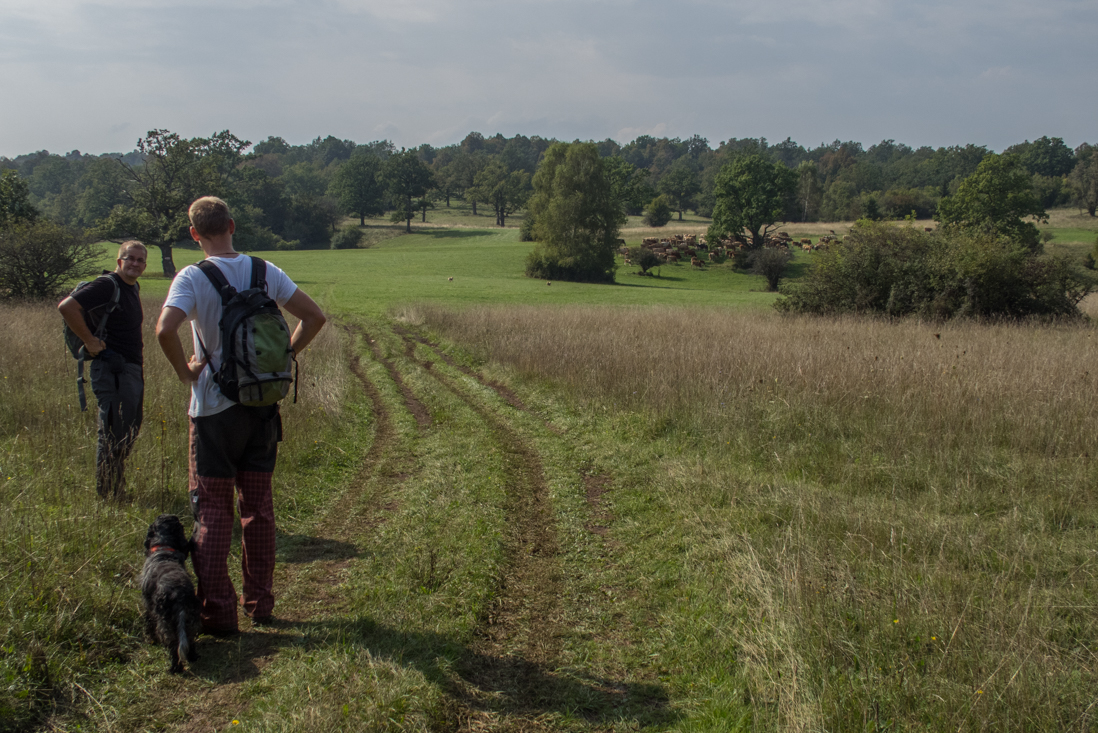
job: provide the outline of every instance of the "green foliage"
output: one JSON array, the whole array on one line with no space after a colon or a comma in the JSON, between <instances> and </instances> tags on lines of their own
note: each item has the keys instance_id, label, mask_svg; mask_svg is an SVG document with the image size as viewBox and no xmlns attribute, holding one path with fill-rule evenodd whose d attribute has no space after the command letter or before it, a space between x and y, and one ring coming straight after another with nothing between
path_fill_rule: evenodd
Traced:
<instances>
[{"instance_id":1,"label":"green foliage","mask_svg":"<svg viewBox=\"0 0 1098 733\"><path fill-rule=\"evenodd\" d=\"M1062 178L1070 173L1076 162L1074 153L1061 138L1045 136L1031 142L1027 141L1008 147L1003 154L1016 155L1020 163L1031 175L1049 178Z\"/></svg>"},{"instance_id":2,"label":"green foliage","mask_svg":"<svg viewBox=\"0 0 1098 733\"><path fill-rule=\"evenodd\" d=\"M432 171L418 156L415 150L402 150L398 153L394 153L386 160L381 170L381 180L386 184L392 200L393 210L390 218L393 223L402 221L406 222L406 231L411 232L410 224L419 208L414 201L423 197L434 185Z\"/></svg>"},{"instance_id":3,"label":"green foliage","mask_svg":"<svg viewBox=\"0 0 1098 733\"><path fill-rule=\"evenodd\" d=\"M358 216L360 220L360 225L364 225L366 216L378 216L385 211L385 188L380 179L381 160L367 150L363 149L355 152L350 159L341 165L334 174L327 190L337 200L342 210Z\"/></svg>"},{"instance_id":4,"label":"green foliage","mask_svg":"<svg viewBox=\"0 0 1098 733\"><path fill-rule=\"evenodd\" d=\"M0 174L0 228L19 222L32 222L38 218L38 212L30 203L27 183L13 170L3 170Z\"/></svg>"},{"instance_id":5,"label":"green foliage","mask_svg":"<svg viewBox=\"0 0 1098 733\"><path fill-rule=\"evenodd\" d=\"M751 248L761 247L767 233L780 220L794 193L798 175L780 163L775 163L760 155L749 155L736 158L722 169L715 181L715 193L716 203L708 236L711 242L748 231L751 236Z\"/></svg>"},{"instance_id":6,"label":"green foliage","mask_svg":"<svg viewBox=\"0 0 1098 733\"><path fill-rule=\"evenodd\" d=\"M519 240L521 242L529 242L534 241L534 222L532 217L528 216L522 220L520 227Z\"/></svg>"},{"instance_id":7,"label":"green foliage","mask_svg":"<svg viewBox=\"0 0 1098 733\"><path fill-rule=\"evenodd\" d=\"M361 229L354 227L347 227L339 230L332 238L331 243L331 249L357 249L363 238L363 234Z\"/></svg>"},{"instance_id":8,"label":"green foliage","mask_svg":"<svg viewBox=\"0 0 1098 733\"><path fill-rule=\"evenodd\" d=\"M753 274L760 275L766 279L768 292L776 292L779 288L779 283L789 263L792 259L792 254L784 248L766 247L751 252L748 258L748 263Z\"/></svg>"},{"instance_id":9,"label":"green foliage","mask_svg":"<svg viewBox=\"0 0 1098 733\"><path fill-rule=\"evenodd\" d=\"M175 242L186 238L189 225L186 212L193 201L201 195L228 196L229 183L242 159L242 152L251 144L237 138L227 130L206 138L186 139L166 130L152 130L137 143L137 150L145 161L134 166L119 158L123 170L125 203L115 206L96 229L96 236L114 239L134 238L161 249L164 273L172 278L176 273L171 248Z\"/></svg>"},{"instance_id":10,"label":"green foliage","mask_svg":"<svg viewBox=\"0 0 1098 733\"><path fill-rule=\"evenodd\" d=\"M628 251L628 257L631 263L639 267L642 274L647 274L649 270L660 265L661 261L657 255L652 250L645 247L631 247Z\"/></svg>"},{"instance_id":11,"label":"green foliage","mask_svg":"<svg viewBox=\"0 0 1098 733\"><path fill-rule=\"evenodd\" d=\"M643 221L646 226L653 227L661 227L666 225L672 218L673 214L673 210L665 195L661 195L652 199L645 208L643 214Z\"/></svg>"},{"instance_id":12,"label":"green foliage","mask_svg":"<svg viewBox=\"0 0 1098 733\"><path fill-rule=\"evenodd\" d=\"M783 297L775 304L780 311L808 313L877 313L893 316L916 315L935 318L974 317L1078 316L1078 303L1094 288L1092 279L1077 271L1067 259L1035 255L1031 249L1007 238L970 230L934 233L860 220L844 240L817 254L813 268L804 280L783 286Z\"/></svg>"},{"instance_id":13,"label":"green foliage","mask_svg":"<svg viewBox=\"0 0 1098 733\"><path fill-rule=\"evenodd\" d=\"M674 162L666 173L660 179L656 189L667 198L668 202L677 213L680 222L685 210L693 206L693 198L701 189L697 172L691 162L685 158L680 158Z\"/></svg>"},{"instance_id":14,"label":"green foliage","mask_svg":"<svg viewBox=\"0 0 1098 733\"><path fill-rule=\"evenodd\" d=\"M531 177L525 170L508 171L507 167L499 160L492 160L475 175L473 186L467 191L467 195L477 200L489 203L494 209L497 225L501 227L505 226L506 217L523 207L531 194Z\"/></svg>"},{"instance_id":15,"label":"green foliage","mask_svg":"<svg viewBox=\"0 0 1098 733\"><path fill-rule=\"evenodd\" d=\"M47 220L33 221L22 220L0 229L0 297L24 299L55 297L63 291L66 284L96 273L101 251L79 232Z\"/></svg>"},{"instance_id":16,"label":"green foliage","mask_svg":"<svg viewBox=\"0 0 1098 733\"><path fill-rule=\"evenodd\" d=\"M1047 221L1047 213L1034 193L1031 176L1016 157L1009 155L989 155L980 163L975 173L962 181L955 194L941 199L936 217L945 229L975 231L1009 238L1035 252L1041 249L1038 230L1034 224L1024 220L1032 216L1041 221Z\"/></svg>"},{"instance_id":17,"label":"green foliage","mask_svg":"<svg viewBox=\"0 0 1098 733\"><path fill-rule=\"evenodd\" d=\"M527 258L526 273L529 277L586 282L614 282L615 256L619 228L627 220L613 191L594 143L576 143L570 144L558 143L548 149L533 179L534 193L529 203L529 215L533 220L537 245Z\"/></svg>"},{"instance_id":18,"label":"green foliage","mask_svg":"<svg viewBox=\"0 0 1098 733\"><path fill-rule=\"evenodd\" d=\"M640 215L645 207L645 202L650 201L654 194L652 187L646 182L651 172L647 169L637 167L620 156L613 156L602 159L614 195L627 215Z\"/></svg>"},{"instance_id":19,"label":"green foliage","mask_svg":"<svg viewBox=\"0 0 1098 733\"><path fill-rule=\"evenodd\" d=\"M1069 177L1069 183L1074 195L1074 199L1077 204L1088 212L1090 216L1094 217L1098 208L1098 148L1083 144L1077 153L1078 162Z\"/></svg>"}]
</instances>

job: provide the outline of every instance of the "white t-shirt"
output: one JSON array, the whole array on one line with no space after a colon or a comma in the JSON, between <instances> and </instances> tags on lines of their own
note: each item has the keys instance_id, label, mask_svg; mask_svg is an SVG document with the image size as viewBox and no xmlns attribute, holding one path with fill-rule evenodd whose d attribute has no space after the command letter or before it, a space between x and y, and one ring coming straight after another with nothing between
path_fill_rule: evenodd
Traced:
<instances>
[{"instance_id":1,"label":"white t-shirt","mask_svg":"<svg viewBox=\"0 0 1098 733\"><path fill-rule=\"evenodd\" d=\"M172 306L183 311L191 323L195 353L201 356L203 351L199 341L199 335L214 371L220 368L221 340L219 325L222 311L221 297L205 274L195 265L190 265L178 272L170 287L164 306ZM193 385L189 413L191 417L211 416L229 408L235 403L223 396L213 380L213 371L206 367ZM230 284L240 292L251 286L251 258L239 253L236 257L214 256L206 258L220 269ZM282 307L296 291L297 287L283 271L268 261L266 271L267 294Z\"/></svg>"}]
</instances>

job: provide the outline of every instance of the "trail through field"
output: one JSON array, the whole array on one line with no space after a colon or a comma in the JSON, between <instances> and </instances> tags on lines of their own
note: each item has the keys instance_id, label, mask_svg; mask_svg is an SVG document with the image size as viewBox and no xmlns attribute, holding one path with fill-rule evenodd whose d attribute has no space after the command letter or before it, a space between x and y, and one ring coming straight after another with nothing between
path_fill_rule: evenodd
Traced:
<instances>
[{"instance_id":1,"label":"trail through field","mask_svg":"<svg viewBox=\"0 0 1098 733\"><path fill-rule=\"evenodd\" d=\"M184 731L225 730L227 721L245 717L251 704L248 689L289 648L309 648L308 634L320 626L344 623L361 613L339 589L359 558L364 538L401 510L401 485L416 480L416 438L432 428L431 411L408 384L434 383L435 389L472 414L483 439L500 457L506 494L503 504L502 564L488 593L491 603L478 615L471 641L461 644L448 679L438 680L445 698L442 717L429 727L447 731L558 731L552 720L575 703L578 689L597 706L620 703L623 687L614 683L589 686L556 674L562 626L562 574L559 544L542 461L535 444L506 417L518 410L531 414L514 393L450 359L435 345L405 329L372 334L356 324L343 324L348 340L347 365L368 398L373 417L373 434L356 475L320 513L307 536L281 536L276 574L276 621L269 627L251 628L245 619L240 636L229 639L201 638L200 650L204 657L218 659L219 672L164 684L165 694L144 711L156 720L175 719L166 729ZM396 425L412 418L411 440ZM387 355L383 342L394 346ZM584 730L604 730L597 724ZM501 399L484 399L493 392Z\"/></svg>"}]
</instances>

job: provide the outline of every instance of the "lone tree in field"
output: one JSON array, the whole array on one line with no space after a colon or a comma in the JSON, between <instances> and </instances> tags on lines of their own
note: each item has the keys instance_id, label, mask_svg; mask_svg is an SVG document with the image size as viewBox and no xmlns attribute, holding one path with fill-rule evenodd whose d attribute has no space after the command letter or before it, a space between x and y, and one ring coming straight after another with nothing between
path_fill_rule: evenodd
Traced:
<instances>
[{"instance_id":1,"label":"lone tree in field","mask_svg":"<svg viewBox=\"0 0 1098 733\"><path fill-rule=\"evenodd\" d=\"M658 183L657 188L660 193L666 197L671 207L678 215L678 221L682 221L684 211L694 205L693 198L701 189L698 174L686 159L680 158L674 162Z\"/></svg>"},{"instance_id":2,"label":"lone tree in field","mask_svg":"<svg viewBox=\"0 0 1098 733\"><path fill-rule=\"evenodd\" d=\"M394 208L391 218L393 222L406 221L406 232L411 232L410 224L419 209L419 202L434 185L432 170L418 156L416 150L402 150L398 153L394 153L386 160L381 170L382 180L387 184Z\"/></svg>"},{"instance_id":3,"label":"lone tree in field","mask_svg":"<svg viewBox=\"0 0 1098 733\"><path fill-rule=\"evenodd\" d=\"M944 230L981 232L998 236L1004 236L1024 246L1032 252L1040 252L1043 248L1037 227L1024 219L1031 217L1047 222L1049 216L1033 191L1032 177L1016 156L990 154L981 161L974 173L963 180L956 193L941 200L935 217L941 224Z\"/></svg>"},{"instance_id":4,"label":"lone tree in field","mask_svg":"<svg viewBox=\"0 0 1098 733\"><path fill-rule=\"evenodd\" d=\"M466 191L467 197L491 204L495 212L497 225L503 228L507 216L514 213L524 206L531 194L530 175L523 170L509 172L500 160L492 160L474 176L474 185Z\"/></svg>"},{"instance_id":5,"label":"lone tree in field","mask_svg":"<svg viewBox=\"0 0 1098 733\"><path fill-rule=\"evenodd\" d=\"M715 179L713 223L706 234L711 242L747 231L751 236L750 249L762 248L766 236L781 218L794 193L798 177L796 173L780 163L773 162L760 155L740 156L724 166Z\"/></svg>"},{"instance_id":6,"label":"lone tree in field","mask_svg":"<svg viewBox=\"0 0 1098 733\"><path fill-rule=\"evenodd\" d=\"M582 282L613 282L615 273L615 253L619 231L626 218L616 197L595 143L556 143L547 150L533 180L534 193L529 203L528 214L534 221L534 237L538 244L527 257L526 274L531 277Z\"/></svg>"},{"instance_id":7,"label":"lone tree in field","mask_svg":"<svg viewBox=\"0 0 1098 733\"><path fill-rule=\"evenodd\" d=\"M189 205L199 196L208 195L227 196L229 180L250 143L239 139L226 130L207 138L185 139L166 130L152 130L136 144L144 159L142 164L131 166L120 158L119 163L124 171L126 204L115 207L95 231L98 236L114 239L135 238L160 249L164 274L173 278L176 272L172 252L174 243L186 237L189 225L187 214Z\"/></svg>"},{"instance_id":8,"label":"lone tree in field","mask_svg":"<svg viewBox=\"0 0 1098 733\"><path fill-rule=\"evenodd\" d=\"M1094 217L1098 208L1098 146L1091 146L1085 143L1076 150L1077 163L1069 177L1069 181L1075 196L1076 203L1087 211L1090 216Z\"/></svg>"},{"instance_id":9,"label":"lone tree in field","mask_svg":"<svg viewBox=\"0 0 1098 733\"><path fill-rule=\"evenodd\" d=\"M333 176L328 192L336 199L343 210L358 216L360 220L360 226L364 226L366 217L382 214L385 209L385 185L380 181L381 163L379 158L366 148L359 148L352 154L351 158L341 165Z\"/></svg>"}]
</instances>

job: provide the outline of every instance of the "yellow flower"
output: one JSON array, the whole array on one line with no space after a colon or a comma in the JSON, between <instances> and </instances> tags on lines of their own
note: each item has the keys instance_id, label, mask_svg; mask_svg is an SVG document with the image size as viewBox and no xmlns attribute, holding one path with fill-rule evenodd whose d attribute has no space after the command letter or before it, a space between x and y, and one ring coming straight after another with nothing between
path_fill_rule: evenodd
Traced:
<instances>
[{"instance_id":1,"label":"yellow flower","mask_svg":"<svg viewBox=\"0 0 1098 733\"><path fill-rule=\"evenodd\" d=\"M231 721L232 726L233 725L240 725L240 721L236 719L235 719Z\"/></svg>"}]
</instances>

